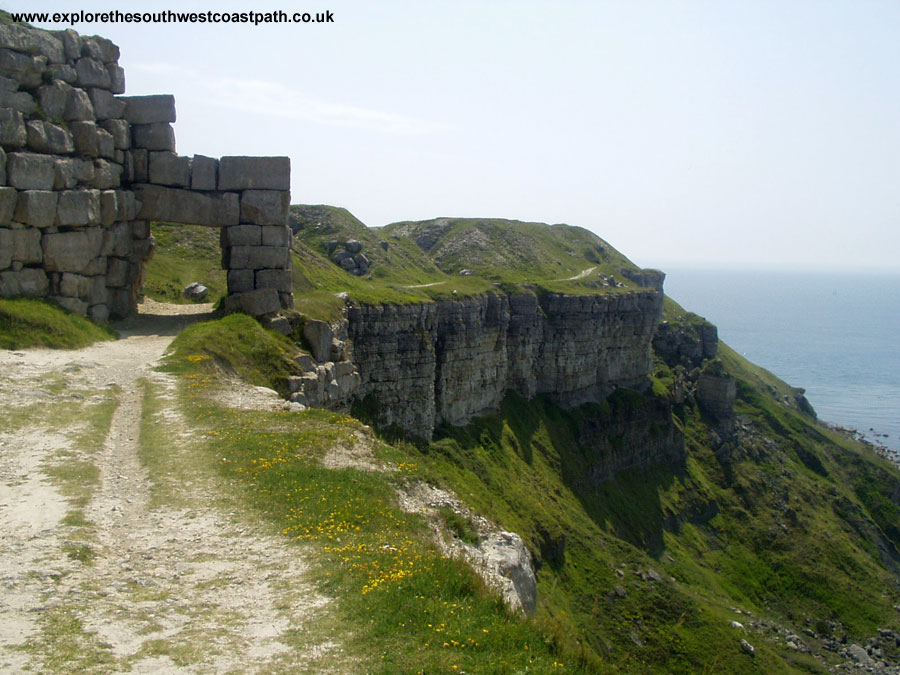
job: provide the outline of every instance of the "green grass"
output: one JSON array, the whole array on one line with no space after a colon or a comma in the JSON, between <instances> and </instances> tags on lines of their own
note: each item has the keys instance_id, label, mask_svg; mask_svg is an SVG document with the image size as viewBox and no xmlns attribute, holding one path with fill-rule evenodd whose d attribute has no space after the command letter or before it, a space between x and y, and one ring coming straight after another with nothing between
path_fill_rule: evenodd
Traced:
<instances>
[{"instance_id":1,"label":"green grass","mask_svg":"<svg viewBox=\"0 0 900 675\"><path fill-rule=\"evenodd\" d=\"M210 288L206 302L213 302L226 293L226 273L221 267L221 250L219 228L153 222L151 230L156 242L156 249L153 257L145 267L144 293L157 301L175 303L191 303L183 294L183 289L192 282L199 282Z\"/></svg>"},{"instance_id":2,"label":"green grass","mask_svg":"<svg viewBox=\"0 0 900 675\"><path fill-rule=\"evenodd\" d=\"M115 339L115 333L108 328L96 325L83 317L71 313L52 302L25 298L0 299L0 348L11 350L38 347L61 349L75 349L87 346L98 341Z\"/></svg>"}]
</instances>

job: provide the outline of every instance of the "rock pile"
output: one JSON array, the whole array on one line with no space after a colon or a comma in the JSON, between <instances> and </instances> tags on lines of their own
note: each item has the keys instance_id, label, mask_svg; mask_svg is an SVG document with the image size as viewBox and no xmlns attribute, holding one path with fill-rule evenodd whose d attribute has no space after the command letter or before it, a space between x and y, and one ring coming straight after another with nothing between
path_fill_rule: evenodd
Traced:
<instances>
[{"instance_id":1,"label":"rock pile","mask_svg":"<svg viewBox=\"0 0 900 675\"><path fill-rule=\"evenodd\" d=\"M336 240L328 242L326 248L332 261L339 265L342 269L354 275L361 276L368 272L371 264L367 256L362 252L363 246L358 240L351 239L341 244Z\"/></svg>"}]
</instances>

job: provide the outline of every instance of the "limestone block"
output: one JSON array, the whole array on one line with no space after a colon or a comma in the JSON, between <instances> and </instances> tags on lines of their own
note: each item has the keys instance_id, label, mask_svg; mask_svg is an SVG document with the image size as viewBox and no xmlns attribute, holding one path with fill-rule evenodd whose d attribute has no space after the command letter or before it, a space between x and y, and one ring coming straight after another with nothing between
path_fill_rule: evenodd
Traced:
<instances>
[{"instance_id":1,"label":"limestone block","mask_svg":"<svg viewBox=\"0 0 900 675\"><path fill-rule=\"evenodd\" d=\"M116 290L110 293L110 299L109 308L110 316L121 318L129 316L134 311L134 304L129 290Z\"/></svg>"},{"instance_id":2,"label":"limestone block","mask_svg":"<svg viewBox=\"0 0 900 675\"><path fill-rule=\"evenodd\" d=\"M94 322L100 324L104 324L108 322L110 314L108 306L104 303L89 306L87 316Z\"/></svg>"},{"instance_id":3,"label":"limestone block","mask_svg":"<svg viewBox=\"0 0 900 675\"><path fill-rule=\"evenodd\" d=\"M57 224L65 226L95 225L101 222L100 200L100 190L70 190L58 193L59 197L57 209Z\"/></svg>"},{"instance_id":4,"label":"limestone block","mask_svg":"<svg viewBox=\"0 0 900 675\"><path fill-rule=\"evenodd\" d=\"M76 72L73 66L66 64L54 64L48 66L47 70L52 80L60 80L69 84L73 84L76 82L77 76Z\"/></svg>"},{"instance_id":5,"label":"limestone block","mask_svg":"<svg viewBox=\"0 0 900 675\"><path fill-rule=\"evenodd\" d=\"M0 149L0 186L6 186L6 153L1 146Z\"/></svg>"},{"instance_id":6,"label":"limestone block","mask_svg":"<svg viewBox=\"0 0 900 675\"><path fill-rule=\"evenodd\" d=\"M290 157L262 157L228 156L219 160L218 190L245 190L249 189L264 190L290 190Z\"/></svg>"},{"instance_id":7,"label":"limestone block","mask_svg":"<svg viewBox=\"0 0 900 675\"><path fill-rule=\"evenodd\" d=\"M93 121L74 121L69 124L69 128L72 134L75 149L78 154L84 157L97 157L99 152L98 135L98 129L96 125Z\"/></svg>"},{"instance_id":8,"label":"limestone block","mask_svg":"<svg viewBox=\"0 0 900 675\"><path fill-rule=\"evenodd\" d=\"M294 297L292 292L279 292L278 294L280 303L282 309L287 310L293 310L295 306L294 303Z\"/></svg>"},{"instance_id":9,"label":"limestone block","mask_svg":"<svg viewBox=\"0 0 900 675\"><path fill-rule=\"evenodd\" d=\"M63 118L67 121L79 120L84 121L92 121L96 118L92 102L86 91L82 89L69 87Z\"/></svg>"},{"instance_id":10,"label":"limestone block","mask_svg":"<svg viewBox=\"0 0 900 675\"><path fill-rule=\"evenodd\" d=\"M17 199L17 192L14 188L8 187L0 187L0 225L5 225L9 224L14 216Z\"/></svg>"},{"instance_id":11,"label":"limestone block","mask_svg":"<svg viewBox=\"0 0 900 675\"><path fill-rule=\"evenodd\" d=\"M10 230L5 242L10 246L11 263L32 264L42 262L41 239L41 231L35 228L26 228L24 229L16 229Z\"/></svg>"},{"instance_id":12,"label":"limestone block","mask_svg":"<svg viewBox=\"0 0 900 675\"><path fill-rule=\"evenodd\" d=\"M43 73L46 67L47 58L43 56L32 56L8 49L0 49L0 73L16 80L23 88L30 89L37 87L42 83Z\"/></svg>"},{"instance_id":13,"label":"limestone block","mask_svg":"<svg viewBox=\"0 0 900 675\"><path fill-rule=\"evenodd\" d=\"M97 87L105 89L109 89L111 84L111 78L104 64L90 57L84 57L77 60L75 64L76 76L76 82L79 87L87 88L92 87Z\"/></svg>"},{"instance_id":14,"label":"limestone block","mask_svg":"<svg viewBox=\"0 0 900 675\"><path fill-rule=\"evenodd\" d=\"M0 270L4 270L10 267L12 260L13 238L12 230L4 228L0 228Z\"/></svg>"},{"instance_id":15,"label":"limestone block","mask_svg":"<svg viewBox=\"0 0 900 675\"><path fill-rule=\"evenodd\" d=\"M55 176L54 164L55 160L52 156L25 152L14 152L8 154L7 165L7 178L9 185L21 190L52 190Z\"/></svg>"},{"instance_id":16,"label":"limestone block","mask_svg":"<svg viewBox=\"0 0 900 675\"><path fill-rule=\"evenodd\" d=\"M150 259L155 249L156 242L152 237L148 239L138 239L133 241L132 246L132 258L135 260L141 260L146 261Z\"/></svg>"},{"instance_id":17,"label":"limestone block","mask_svg":"<svg viewBox=\"0 0 900 675\"><path fill-rule=\"evenodd\" d=\"M94 175L93 186L98 189L103 190L117 188L121 185L121 179L123 171L122 166L103 159L98 159L94 161Z\"/></svg>"},{"instance_id":18,"label":"limestone block","mask_svg":"<svg viewBox=\"0 0 900 675\"><path fill-rule=\"evenodd\" d=\"M39 120L26 121L27 145L28 149L36 152L49 153L49 144L43 122Z\"/></svg>"},{"instance_id":19,"label":"limestone block","mask_svg":"<svg viewBox=\"0 0 900 675\"><path fill-rule=\"evenodd\" d=\"M9 297L19 295L24 295L30 297L45 297L49 290L49 280L46 274L42 269L32 268L24 268L19 271L7 271L0 273L0 296Z\"/></svg>"},{"instance_id":20,"label":"limestone block","mask_svg":"<svg viewBox=\"0 0 900 675\"><path fill-rule=\"evenodd\" d=\"M117 62L120 55L119 47L107 38L96 36L90 36L82 37L82 55L89 57L105 64Z\"/></svg>"},{"instance_id":21,"label":"limestone block","mask_svg":"<svg viewBox=\"0 0 900 675\"><path fill-rule=\"evenodd\" d=\"M114 160L116 155L115 144L112 134L102 128L98 128L96 134L97 132L98 155L103 158Z\"/></svg>"},{"instance_id":22,"label":"limestone block","mask_svg":"<svg viewBox=\"0 0 900 675\"><path fill-rule=\"evenodd\" d=\"M64 48L65 57L67 60L74 61L82 56L82 39L80 35L72 29L68 29L54 33L62 43Z\"/></svg>"},{"instance_id":23,"label":"limestone block","mask_svg":"<svg viewBox=\"0 0 900 675\"><path fill-rule=\"evenodd\" d=\"M110 85L109 90L114 94L123 94L126 89L125 73L123 68L117 64L113 63L109 63L105 65L110 77Z\"/></svg>"},{"instance_id":24,"label":"limestone block","mask_svg":"<svg viewBox=\"0 0 900 675\"><path fill-rule=\"evenodd\" d=\"M133 247L133 234L130 222L120 222L105 230L101 252L103 255L112 256L126 257L132 253Z\"/></svg>"},{"instance_id":25,"label":"limestone block","mask_svg":"<svg viewBox=\"0 0 900 675\"><path fill-rule=\"evenodd\" d=\"M12 91L0 90L0 107L17 110L27 117L33 114L36 109L36 103L34 99L28 92L20 91Z\"/></svg>"},{"instance_id":26,"label":"limestone block","mask_svg":"<svg viewBox=\"0 0 900 675\"><path fill-rule=\"evenodd\" d=\"M129 191L117 190L117 204L118 208L117 219L124 221L134 221L137 228L137 222L141 222L141 230L135 232L135 237L140 238L145 238L150 235L149 224L145 221L135 221L137 209L137 203L133 191ZM144 232L145 229L147 231L142 234L138 232Z\"/></svg>"},{"instance_id":27,"label":"limestone block","mask_svg":"<svg viewBox=\"0 0 900 675\"><path fill-rule=\"evenodd\" d=\"M104 256L98 256L90 261L89 263L82 272L86 276L90 276L94 277L100 275L104 275L104 280L107 268L107 258Z\"/></svg>"},{"instance_id":28,"label":"limestone block","mask_svg":"<svg viewBox=\"0 0 900 675\"><path fill-rule=\"evenodd\" d=\"M118 214L118 191L114 190L106 190L101 193L100 198L101 223L105 226L110 226L116 221Z\"/></svg>"},{"instance_id":29,"label":"limestone block","mask_svg":"<svg viewBox=\"0 0 900 675\"><path fill-rule=\"evenodd\" d=\"M99 124L101 128L112 134L114 140L115 148L122 150L128 150L131 146L131 127L125 120L119 119L104 119Z\"/></svg>"},{"instance_id":30,"label":"limestone block","mask_svg":"<svg viewBox=\"0 0 900 675\"><path fill-rule=\"evenodd\" d=\"M132 141L135 148L141 148L149 150L160 150L175 151L175 137L174 130L170 124L167 123L138 124L132 127Z\"/></svg>"},{"instance_id":31,"label":"limestone block","mask_svg":"<svg viewBox=\"0 0 900 675\"><path fill-rule=\"evenodd\" d=\"M282 308L277 291L273 289L260 289L226 297L224 304L225 312L231 312L240 311L252 316L260 316L277 312Z\"/></svg>"},{"instance_id":32,"label":"limestone block","mask_svg":"<svg viewBox=\"0 0 900 675\"><path fill-rule=\"evenodd\" d=\"M151 232L150 227L150 223L147 221L132 221L133 238L138 239L145 239L149 237ZM119 197L121 205L122 193L120 191Z\"/></svg>"},{"instance_id":33,"label":"limestone block","mask_svg":"<svg viewBox=\"0 0 900 675\"><path fill-rule=\"evenodd\" d=\"M145 183L149 182L149 154L147 150L143 149L136 149L128 153L132 158L133 164L133 178L132 182L139 183Z\"/></svg>"},{"instance_id":34,"label":"limestone block","mask_svg":"<svg viewBox=\"0 0 900 675\"><path fill-rule=\"evenodd\" d=\"M52 63L63 63L66 59L62 41L52 33L20 24L0 24L0 48L12 49L30 55L40 55L45 57Z\"/></svg>"},{"instance_id":35,"label":"limestone block","mask_svg":"<svg viewBox=\"0 0 900 675\"><path fill-rule=\"evenodd\" d=\"M286 225L290 198L290 193L285 191L263 190L245 190L241 196L241 222L251 223L259 225L282 226ZM282 243L271 243L270 245L286 245Z\"/></svg>"},{"instance_id":36,"label":"limestone block","mask_svg":"<svg viewBox=\"0 0 900 675\"><path fill-rule=\"evenodd\" d=\"M87 303L76 298L61 296L53 296L51 299L68 311L72 313L84 316L87 312Z\"/></svg>"},{"instance_id":37,"label":"limestone block","mask_svg":"<svg viewBox=\"0 0 900 675\"><path fill-rule=\"evenodd\" d=\"M4 91L13 92L18 90L19 86L18 82L14 79L3 76L0 76L0 90Z\"/></svg>"},{"instance_id":38,"label":"limestone block","mask_svg":"<svg viewBox=\"0 0 900 675\"><path fill-rule=\"evenodd\" d=\"M56 192L39 190L26 190L18 194L15 213L15 220L21 223L35 227L52 227L55 223L58 196Z\"/></svg>"},{"instance_id":39,"label":"limestone block","mask_svg":"<svg viewBox=\"0 0 900 675\"><path fill-rule=\"evenodd\" d=\"M254 290L254 270L241 269L243 270L229 270L227 274L227 289L229 294L241 293Z\"/></svg>"},{"instance_id":40,"label":"limestone block","mask_svg":"<svg viewBox=\"0 0 900 675\"><path fill-rule=\"evenodd\" d=\"M88 298L92 290L93 283L91 278L76 274L66 272L62 274L59 287L59 294L63 296Z\"/></svg>"},{"instance_id":41,"label":"limestone block","mask_svg":"<svg viewBox=\"0 0 900 675\"><path fill-rule=\"evenodd\" d=\"M76 163L76 174L78 182L84 185L93 186L96 176L96 169L94 161L87 159L79 159Z\"/></svg>"},{"instance_id":42,"label":"limestone block","mask_svg":"<svg viewBox=\"0 0 900 675\"><path fill-rule=\"evenodd\" d=\"M189 187L191 183L191 172L190 159L186 157L181 157L172 152L149 152L149 179L151 183L179 187Z\"/></svg>"},{"instance_id":43,"label":"limestone block","mask_svg":"<svg viewBox=\"0 0 900 675\"><path fill-rule=\"evenodd\" d=\"M254 225L241 225L223 228L222 246L257 246L261 245L261 228Z\"/></svg>"},{"instance_id":44,"label":"limestone block","mask_svg":"<svg viewBox=\"0 0 900 675\"><path fill-rule=\"evenodd\" d=\"M63 159L56 159L54 165L55 178L54 179L54 190L73 189L78 183L78 171L81 160L69 158Z\"/></svg>"},{"instance_id":45,"label":"limestone block","mask_svg":"<svg viewBox=\"0 0 900 675\"><path fill-rule=\"evenodd\" d=\"M224 227L239 224L239 201L237 193L210 194L154 185L135 186L137 199L142 203L137 216L141 220L152 220Z\"/></svg>"},{"instance_id":46,"label":"limestone block","mask_svg":"<svg viewBox=\"0 0 900 675\"><path fill-rule=\"evenodd\" d=\"M37 100L47 119L51 121L61 121L64 119L66 108L72 88L69 84L59 79L55 79L52 83L41 86L37 89Z\"/></svg>"},{"instance_id":47,"label":"limestone block","mask_svg":"<svg viewBox=\"0 0 900 675\"><path fill-rule=\"evenodd\" d=\"M316 320L307 320L303 329L303 335L310 347L310 351L313 357L317 362L322 363L327 362L330 356L331 345L334 335L330 325L325 322Z\"/></svg>"},{"instance_id":48,"label":"limestone block","mask_svg":"<svg viewBox=\"0 0 900 675\"><path fill-rule=\"evenodd\" d=\"M71 133L64 127L44 121L43 125L49 147L50 154L70 154L74 152L74 140Z\"/></svg>"},{"instance_id":49,"label":"limestone block","mask_svg":"<svg viewBox=\"0 0 900 675\"><path fill-rule=\"evenodd\" d=\"M267 246L273 246L290 247L292 237L290 228L285 225L280 226L267 226L262 228L262 245ZM286 195L289 193L281 193Z\"/></svg>"},{"instance_id":50,"label":"limestone block","mask_svg":"<svg viewBox=\"0 0 900 675\"><path fill-rule=\"evenodd\" d=\"M127 283L128 269L128 261L124 259L110 256L107 260L106 285L111 288L125 287Z\"/></svg>"},{"instance_id":51,"label":"limestone block","mask_svg":"<svg viewBox=\"0 0 900 675\"><path fill-rule=\"evenodd\" d=\"M201 155L195 155L192 160L191 165L191 188L195 190L215 190L217 183L218 161L219 160Z\"/></svg>"},{"instance_id":52,"label":"limestone block","mask_svg":"<svg viewBox=\"0 0 900 675\"><path fill-rule=\"evenodd\" d=\"M120 98L126 103L124 117L131 125L145 125L157 123L174 123L176 119L176 113L174 95L151 95L149 96L130 96Z\"/></svg>"},{"instance_id":53,"label":"limestone block","mask_svg":"<svg viewBox=\"0 0 900 675\"><path fill-rule=\"evenodd\" d=\"M105 89L96 88L92 88L88 90L89 97L92 104L96 120L118 119L122 118L125 110L125 102Z\"/></svg>"},{"instance_id":54,"label":"limestone block","mask_svg":"<svg viewBox=\"0 0 900 675\"><path fill-rule=\"evenodd\" d=\"M237 246L229 248L226 254L227 260L226 267L230 269L286 269L290 267L289 249L281 247L255 246Z\"/></svg>"},{"instance_id":55,"label":"limestone block","mask_svg":"<svg viewBox=\"0 0 900 675\"><path fill-rule=\"evenodd\" d=\"M5 148L20 148L26 146L27 136L26 128L23 116L19 111L4 108L0 110L0 144Z\"/></svg>"},{"instance_id":56,"label":"limestone block","mask_svg":"<svg viewBox=\"0 0 900 675\"><path fill-rule=\"evenodd\" d=\"M290 270L266 269L255 271L255 288L273 288L281 292L290 292L292 289L292 275Z\"/></svg>"},{"instance_id":57,"label":"limestone block","mask_svg":"<svg viewBox=\"0 0 900 675\"><path fill-rule=\"evenodd\" d=\"M44 267L49 271L81 273L100 252L102 241L102 230L98 227L78 231L43 234L42 245L44 256Z\"/></svg>"}]
</instances>

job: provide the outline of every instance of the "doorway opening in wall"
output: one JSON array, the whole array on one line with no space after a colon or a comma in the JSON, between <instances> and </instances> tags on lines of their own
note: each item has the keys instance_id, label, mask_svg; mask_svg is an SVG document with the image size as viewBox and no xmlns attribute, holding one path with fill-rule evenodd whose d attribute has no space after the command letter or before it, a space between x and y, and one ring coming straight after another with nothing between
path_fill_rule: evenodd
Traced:
<instances>
[{"instance_id":1,"label":"doorway opening in wall","mask_svg":"<svg viewBox=\"0 0 900 675\"><path fill-rule=\"evenodd\" d=\"M159 302L183 304L217 302L227 294L226 273L222 266L222 250L220 240L220 228L172 223L152 222L151 232L156 241L155 253L144 269L144 282L140 293L145 297ZM189 285L199 283L208 290L205 294L193 294L185 292Z\"/></svg>"}]
</instances>

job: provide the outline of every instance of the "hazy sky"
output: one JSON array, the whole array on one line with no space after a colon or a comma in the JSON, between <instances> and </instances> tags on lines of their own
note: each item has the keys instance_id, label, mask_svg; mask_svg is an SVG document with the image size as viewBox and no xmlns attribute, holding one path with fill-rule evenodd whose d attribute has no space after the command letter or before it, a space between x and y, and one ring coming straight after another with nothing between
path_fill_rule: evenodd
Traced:
<instances>
[{"instance_id":1,"label":"hazy sky","mask_svg":"<svg viewBox=\"0 0 900 675\"><path fill-rule=\"evenodd\" d=\"M334 12L335 23L262 26L80 24L76 31L107 36L121 46L129 94L174 93L178 110L177 141L180 154L277 154L292 158L292 202L343 205L369 225L442 216L489 216L581 225L599 234L637 263L649 266L698 263L721 266L861 267L900 270L900 3L895 0L778 0L513 2L341 0L273 5L268 10ZM0 0L11 11L132 10L247 10L257 3L209 2L67 3Z\"/></svg>"}]
</instances>

